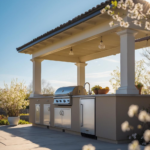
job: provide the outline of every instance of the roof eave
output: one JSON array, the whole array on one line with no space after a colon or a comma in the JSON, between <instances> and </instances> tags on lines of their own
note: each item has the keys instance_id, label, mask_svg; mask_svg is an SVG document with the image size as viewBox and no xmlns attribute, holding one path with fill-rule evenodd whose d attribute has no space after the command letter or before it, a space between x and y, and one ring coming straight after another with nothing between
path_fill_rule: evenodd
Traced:
<instances>
[{"instance_id":1,"label":"roof eave","mask_svg":"<svg viewBox=\"0 0 150 150\"><path fill-rule=\"evenodd\" d=\"M19 47L15 49L19 52L21 52L26 49L36 44L49 38L62 32L77 25L86 21L100 14L101 14L100 11L100 9L104 8L107 4L110 4L110 1L106 1L99 9L99 10L93 12L93 13L90 14L70 24L65 26L64 27L57 30L47 35L40 38L36 40L36 39L28 43L27 43L20 47Z\"/></svg>"}]
</instances>

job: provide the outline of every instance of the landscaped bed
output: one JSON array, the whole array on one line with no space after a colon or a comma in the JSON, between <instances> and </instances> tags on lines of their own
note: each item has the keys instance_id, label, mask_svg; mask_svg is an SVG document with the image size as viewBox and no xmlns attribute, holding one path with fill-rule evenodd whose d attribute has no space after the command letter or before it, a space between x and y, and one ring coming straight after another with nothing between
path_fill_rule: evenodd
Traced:
<instances>
[{"instance_id":1,"label":"landscaped bed","mask_svg":"<svg viewBox=\"0 0 150 150\"><path fill-rule=\"evenodd\" d=\"M9 125L9 123L7 117L3 115L0 115L0 125ZM19 124L32 124L30 122L23 120L20 119L18 123Z\"/></svg>"}]
</instances>

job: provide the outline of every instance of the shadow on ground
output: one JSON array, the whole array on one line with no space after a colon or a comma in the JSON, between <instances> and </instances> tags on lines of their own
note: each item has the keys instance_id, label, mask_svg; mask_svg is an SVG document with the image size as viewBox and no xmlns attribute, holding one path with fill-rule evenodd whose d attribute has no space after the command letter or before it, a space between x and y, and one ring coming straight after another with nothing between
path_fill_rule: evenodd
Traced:
<instances>
[{"instance_id":1,"label":"shadow on ground","mask_svg":"<svg viewBox=\"0 0 150 150\"><path fill-rule=\"evenodd\" d=\"M82 150L83 145L91 144L95 146L97 150L127 150L128 145L126 144L114 144L103 142L97 140L84 137L76 135L74 135L58 131L35 127L30 125L19 125L14 127L10 126L0 126L0 150Z\"/></svg>"}]
</instances>

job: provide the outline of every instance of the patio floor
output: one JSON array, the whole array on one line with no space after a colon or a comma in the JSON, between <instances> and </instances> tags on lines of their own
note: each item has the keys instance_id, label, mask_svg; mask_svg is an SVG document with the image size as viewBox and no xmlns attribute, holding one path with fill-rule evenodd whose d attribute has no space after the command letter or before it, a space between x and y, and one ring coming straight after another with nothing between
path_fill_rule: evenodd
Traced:
<instances>
[{"instance_id":1,"label":"patio floor","mask_svg":"<svg viewBox=\"0 0 150 150\"><path fill-rule=\"evenodd\" d=\"M95 146L97 150L127 150L128 144L114 144L103 142L96 140L84 137L79 136L57 131L40 128L29 125L19 125L14 127L10 126L0 126L0 150L82 150L83 145L91 144Z\"/></svg>"}]
</instances>

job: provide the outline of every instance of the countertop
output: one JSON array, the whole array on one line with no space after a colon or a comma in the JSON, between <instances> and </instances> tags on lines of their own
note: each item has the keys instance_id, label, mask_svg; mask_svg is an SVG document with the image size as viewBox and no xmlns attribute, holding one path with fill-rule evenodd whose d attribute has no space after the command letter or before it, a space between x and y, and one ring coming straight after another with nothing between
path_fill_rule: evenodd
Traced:
<instances>
[{"instance_id":1,"label":"countertop","mask_svg":"<svg viewBox=\"0 0 150 150\"><path fill-rule=\"evenodd\" d=\"M95 95L76 95L71 97L78 97L82 98L85 97L83 98L88 97L115 97L122 96L120 97L124 96L126 97L131 96L129 97L133 96L136 97L134 96L141 97L150 97L150 95L142 95L128 94L99 94ZM29 99L37 99L35 98L41 99L39 98L44 99L52 98L55 96L51 96L39 95L40 96L29 97Z\"/></svg>"}]
</instances>

